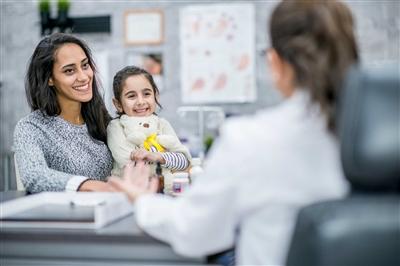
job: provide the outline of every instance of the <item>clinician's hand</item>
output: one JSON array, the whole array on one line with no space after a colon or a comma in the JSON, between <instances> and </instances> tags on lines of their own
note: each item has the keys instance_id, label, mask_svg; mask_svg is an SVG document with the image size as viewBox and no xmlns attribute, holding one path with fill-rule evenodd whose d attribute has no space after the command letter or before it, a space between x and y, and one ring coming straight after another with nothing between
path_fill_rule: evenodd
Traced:
<instances>
[{"instance_id":1,"label":"clinician's hand","mask_svg":"<svg viewBox=\"0 0 400 266\"><path fill-rule=\"evenodd\" d=\"M133 202L139 197L146 194L153 193L157 193L158 183L158 178L150 178L150 169L148 165L145 165L144 161L138 161L135 166L133 162L128 164L124 167L123 174L123 178L111 177L108 182L115 190L123 192L127 195L131 202Z\"/></svg>"},{"instance_id":2,"label":"clinician's hand","mask_svg":"<svg viewBox=\"0 0 400 266\"><path fill-rule=\"evenodd\" d=\"M161 164L165 164L165 161L160 152L151 152L144 149L139 149L137 150L132 152L131 155L131 160L136 161L140 161L142 160L147 162L151 162L155 163L160 162Z\"/></svg>"}]
</instances>

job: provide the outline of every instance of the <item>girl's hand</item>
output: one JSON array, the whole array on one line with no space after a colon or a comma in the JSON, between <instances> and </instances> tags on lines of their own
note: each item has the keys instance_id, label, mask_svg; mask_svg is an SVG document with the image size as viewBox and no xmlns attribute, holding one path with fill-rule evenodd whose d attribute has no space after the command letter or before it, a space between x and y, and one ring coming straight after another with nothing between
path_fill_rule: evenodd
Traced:
<instances>
[{"instance_id":1,"label":"girl's hand","mask_svg":"<svg viewBox=\"0 0 400 266\"><path fill-rule=\"evenodd\" d=\"M159 162L162 164L165 164L165 161L161 154L162 153L155 152L151 152L146 150L142 148L132 152L131 155L131 160L136 161L143 161L156 163Z\"/></svg>"},{"instance_id":2,"label":"girl's hand","mask_svg":"<svg viewBox=\"0 0 400 266\"><path fill-rule=\"evenodd\" d=\"M84 181L79 188L78 191L89 192L113 192L116 190L111 185L105 182L96 180L86 180L88 181Z\"/></svg>"},{"instance_id":3,"label":"girl's hand","mask_svg":"<svg viewBox=\"0 0 400 266\"><path fill-rule=\"evenodd\" d=\"M143 195L157 192L158 184L158 178L150 178L150 169L148 165L145 165L144 161L138 161L135 167L133 163L128 163L125 167L123 171L123 178L111 177L108 182L115 190L123 192L127 195L131 202L134 202L138 198Z\"/></svg>"}]
</instances>

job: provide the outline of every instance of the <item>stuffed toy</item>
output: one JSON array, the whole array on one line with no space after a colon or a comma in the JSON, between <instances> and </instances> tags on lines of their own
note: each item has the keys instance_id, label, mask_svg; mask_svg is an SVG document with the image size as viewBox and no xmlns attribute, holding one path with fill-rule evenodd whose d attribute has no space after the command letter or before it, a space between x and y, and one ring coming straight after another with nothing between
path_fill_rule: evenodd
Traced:
<instances>
[{"instance_id":1,"label":"stuffed toy","mask_svg":"<svg viewBox=\"0 0 400 266\"><path fill-rule=\"evenodd\" d=\"M159 117L155 115L151 115L146 117L130 117L126 115L121 115L120 121L123 127L126 136L128 141L139 147L144 148L149 151L156 152L163 152L167 150L170 151L179 144L179 140L174 136L162 134L158 135Z\"/></svg>"}]
</instances>

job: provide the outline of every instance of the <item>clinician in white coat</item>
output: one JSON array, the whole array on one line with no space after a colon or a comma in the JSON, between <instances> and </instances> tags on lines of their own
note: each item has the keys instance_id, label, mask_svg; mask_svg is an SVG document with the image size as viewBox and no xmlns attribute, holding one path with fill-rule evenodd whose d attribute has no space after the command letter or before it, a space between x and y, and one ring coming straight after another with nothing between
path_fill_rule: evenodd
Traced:
<instances>
[{"instance_id":1,"label":"clinician in white coat","mask_svg":"<svg viewBox=\"0 0 400 266\"><path fill-rule=\"evenodd\" d=\"M332 0L304 0L300 1L283 1L274 9L270 22L270 37L273 47L266 52L275 85L286 99L280 105L260 111L256 115L231 119L223 126L220 137L209 155L204 173L196 179L193 185L182 197L176 198L155 194L157 184L155 179L149 179L148 168L141 162L134 166L129 164L122 179L113 179L109 182L126 193L135 204L135 216L140 227L154 237L170 243L176 252L188 256L201 256L221 251L236 245L237 264L256 265L283 265L298 210L304 206L318 201L341 197L347 193L347 184L343 177L334 122L334 109L338 89L348 67L359 60L354 35L351 11L343 3ZM132 181L131 176L140 177Z\"/></svg>"}]
</instances>

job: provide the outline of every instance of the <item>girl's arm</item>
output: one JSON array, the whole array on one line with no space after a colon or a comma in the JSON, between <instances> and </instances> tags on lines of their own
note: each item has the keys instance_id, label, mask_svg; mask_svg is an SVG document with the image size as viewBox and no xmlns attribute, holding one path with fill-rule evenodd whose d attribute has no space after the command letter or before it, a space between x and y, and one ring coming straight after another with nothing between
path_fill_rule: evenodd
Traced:
<instances>
[{"instance_id":1,"label":"girl's arm","mask_svg":"<svg viewBox=\"0 0 400 266\"><path fill-rule=\"evenodd\" d=\"M166 162L163 166L170 169L175 170L183 170L187 168L190 164L191 159L192 159L188 148L181 143L180 142L173 128L167 120L160 118L161 129L160 127L161 134L164 134L174 136L178 140L179 144L178 146L174 147L174 150L171 150L162 154L163 157Z\"/></svg>"},{"instance_id":2,"label":"girl's arm","mask_svg":"<svg viewBox=\"0 0 400 266\"><path fill-rule=\"evenodd\" d=\"M161 155L165 161L165 164L161 165L164 167L173 170L184 170L188 167L190 163L189 161L183 153L175 152L163 152L165 153L161 153Z\"/></svg>"},{"instance_id":3,"label":"girl's arm","mask_svg":"<svg viewBox=\"0 0 400 266\"><path fill-rule=\"evenodd\" d=\"M131 160L135 161L139 161L156 162L160 162L161 166L174 170L182 170L186 169L189 165L189 161L187 159L184 154L180 153L168 152L154 152L148 151L144 149L139 149L131 153Z\"/></svg>"}]
</instances>

